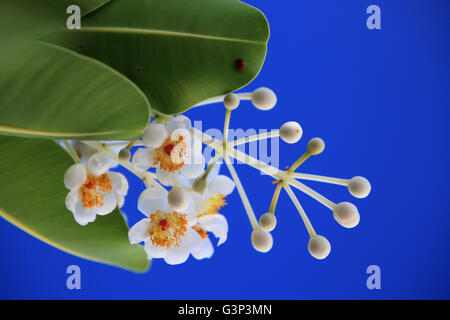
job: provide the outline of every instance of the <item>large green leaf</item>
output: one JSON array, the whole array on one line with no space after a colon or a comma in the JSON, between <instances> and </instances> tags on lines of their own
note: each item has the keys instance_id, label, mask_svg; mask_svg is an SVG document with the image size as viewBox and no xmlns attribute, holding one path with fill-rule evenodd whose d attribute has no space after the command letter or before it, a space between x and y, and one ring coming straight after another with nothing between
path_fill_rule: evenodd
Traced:
<instances>
[{"instance_id":1,"label":"large green leaf","mask_svg":"<svg viewBox=\"0 0 450 320\"><path fill-rule=\"evenodd\" d=\"M67 191L63 184L63 178L65 171L73 162L66 152L55 142L48 140L35 139L31 140L13 137L0 137L0 183L1 187L0 198L0 215L21 229L41 240L55 247L67 252L87 259L104 263L139 272L147 271L149 263L142 247L129 245L127 234L128 229L121 213L117 210L105 216L98 216L95 222L83 227L77 224L72 215L65 207L65 198Z\"/></svg>"},{"instance_id":2,"label":"large green leaf","mask_svg":"<svg viewBox=\"0 0 450 320\"><path fill-rule=\"evenodd\" d=\"M104 62L120 72L137 84L149 99L152 109L167 114L180 113L204 99L234 91L250 82L257 74L262 66L266 53L269 30L267 21L260 11L237 0L115 0L104 5L101 9L87 15L81 20L81 30L65 30L52 35L44 40L61 45ZM237 59L244 59L246 67L242 72L236 71L235 63Z\"/></svg>"},{"instance_id":3,"label":"large green leaf","mask_svg":"<svg viewBox=\"0 0 450 320\"><path fill-rule=\"evenodd\" d=\"M82 15L84 15L94 11L112 0L0 0L0 38L4 41L9 38L19 38L32 39L50 32L58 28L65 27L67 18L69 16L66 12L68 6L73 5L79 5Z\"/></svg>"},{"instance_id":4,"label":"large green leaf","mask_svg":"<svg viewBox=\"0 0 450 320\"><path fill-rule=\"evenodd\" d=\"M19 45L15 43L0 52L0 134L36 137L89 140L94 139L112 140L117 139L134 139L140 137L149 119L149 107L147 98L135 85L118 72L95 60L75 53L67 49L50 44L31 41L22 41Z\"/></svg>"}]
</instances>

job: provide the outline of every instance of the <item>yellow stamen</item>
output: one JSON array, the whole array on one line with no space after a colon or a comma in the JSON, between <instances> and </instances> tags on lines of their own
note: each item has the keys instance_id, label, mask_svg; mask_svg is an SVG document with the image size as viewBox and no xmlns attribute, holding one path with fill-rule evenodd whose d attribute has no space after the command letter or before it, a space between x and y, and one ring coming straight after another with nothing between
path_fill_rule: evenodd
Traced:
<instances>
[{"instance_id":1,"label":"yellow stamen","mask_svg":"<svg viewBox=\"0 0 450 320\"><path fill-rule=\"evenodd\" d=\"M182 237L184 236L187 230L187 220L185 214L179 214L178 212L166 213L157 210L156 213L150 215L151 225L148 231L149 236L151 241L153 245L158 246L164 247L168 249L172 247L178 247Z\"/></svg>"},{"instance_id":2,"label":"yellow stamen","mask_svg":"<svg viewBox=\"0 0 450 320\"><path fill-rule=\"evenodd\" d=\"M104 202L104 198L106 194L112 191L112 184L107 174L103 174L99 176L95 176L91 174L89 174L85 182L80 189L81 201L85 209L90 209L96 207L102 207Z\"/></svg>"},{"instance_id":3,"label":"yellow stamen","mask_svg":"<svg viewBox=\"0 0 450 320\"><path fill-rule=\"evenodd\" d=\"M183 157L187 157L187 145L184 137L180 135L177 140L173 140L169 135L160 147L156 148L154 152L154 156L153 165L155 166L159 165L160 168L169 172L172 172L180 170L183 167L184 163Z\"/></svg>"},{"instance_id":4,"label":"yellow stamen","mask_svg":"<svg viewBox=\"0 0 450 320\"><path fill-rule=\"evenodd\" d=\"M227 204L225 200L225 196L221 194L214 194L210 196L205 205L206 209L206 214L218 214L219 210L224 206Z\"/></svg>"},{"instance_id":5,"label":"yellow stamen","mask_svg":"<svg viewBox=\"0 0 450 320\"><path fill-rule=\"evenodd\" d=\"M206 230L197 225L196 225L192 227L200 236L203 239L205 239L209 237Z\"/></svg>"}]
</instances>

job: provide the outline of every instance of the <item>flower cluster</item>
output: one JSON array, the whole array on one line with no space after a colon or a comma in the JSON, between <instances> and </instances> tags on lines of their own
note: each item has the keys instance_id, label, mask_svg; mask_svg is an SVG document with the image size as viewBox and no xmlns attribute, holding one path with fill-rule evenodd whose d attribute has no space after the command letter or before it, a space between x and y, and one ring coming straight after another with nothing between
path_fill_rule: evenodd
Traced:
<instances>
[{"instance_id":1,"label":"flower cluster","mask_svg":"<svg viewBox=\"0 0 450 320\"><path fill-rule=\"evenodd\" d=\"M77 163L68 169L64 178L64 185L70 190L66 198L66 206L73 214L75 220L82 226L95 221L97 215L105 215L122 206L128 190L128 182L122 174L110 170L117 165L121 165L143 180L146 186L139 198L137 208L145 217L129 229L129 240L132 245L143 245L149 259L163 258L167 264L179 264L185 262L191 254L196 259L210 258L215 250L211 235L218 239L218 246L226 241L228 234L228 220L219 212L227 203L226 197L236 188L241 198L252 227L251 241L256 251L267 252L272 248L273 240L270 232L277 226L276 207L282 188L287 192L307 229L309 235L308 250L314 258L323 259L329 255L332 246L326 238L317 234L293 191L291 186L307 194L330 209L335 220L344 227L353 229L359 222L360 216L356 207L348 202L334 203L298 180L312 180L346 186L352 196L364 199L370 192L371 187L368 180L359 176L348 179L341 179L301 173L296 171L308 158L323 153L326 144L319 137L309 140L305 153L298 160L285 170L272 167L235 148L238 144L276 137L290 144L299 142L304 132L298 122L288 121L272 134L262 134L228 142L227 135L232 111L238 107L241 100L250 100L258 110L271 110L278 101L273 91L267 88L260 88L251 93L230 94L206 100L198 105L221 102L225 105L224 140L220 141L192 127L191 122L186 116L163 117L159 115L148 125L141 140L109 143L78 141L64 144ZM274 178L275 190L268 211L257 219L238 175L232 163L232 157L265 173ZM202 153L202 144L206 144L215 150L215 156L207 165ZM226 164L232 178L219 174L221 160ZM132 156L130 150L134 147L139 147Z\"/></svg>"}]
</instances>

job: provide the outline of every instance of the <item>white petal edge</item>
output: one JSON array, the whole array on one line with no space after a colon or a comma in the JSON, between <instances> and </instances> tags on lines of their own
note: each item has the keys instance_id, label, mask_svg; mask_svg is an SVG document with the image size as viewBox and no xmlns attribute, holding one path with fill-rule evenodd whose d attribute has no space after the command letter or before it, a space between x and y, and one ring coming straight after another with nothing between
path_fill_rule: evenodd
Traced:
<instances>
[{"instance_id":1,"label":"white petal edge","mask_svg":"<svg viewBox=\"0 0 450 320\"><path fill-rule=\"evenodd\" d=\"M228 224L226 219L223 215L219 214L212 214L210 215L205 215L198 218L198 222L200 226L206 230L206 231L211 232L215 235L215 237L219 238L218 246L224 243L227 239L228 228Z\"/></svg>"},{"instance_id":2,"label":"white petal edge","mask_svg":"<svg viewBox=\"0 0 450 320\"><path fill-rule=\"evenodd\" d=\"M149 237L148 232L150 225L150 219L146 218L144 218L138 222L132 227L130 229L128 233L129 240L131 244L136 244L144 241Z\"/></svg>"},{"instance_id":3,"label":"white petal edge","mask_svg":"<svg viewBox=\"0 0 450 320\"><path fill-rule=\"evenodd\" d=\"M155 187L151 187L144 190L141 194L138 200L138 210L147 216L154 213L158 210L163 212L167 212L169 207L167 196L167 191Z\"/></svg>"},{"instance_id":4,"label":"white petal edge","mask_svg":"<svg viewBox=\"0 0 450 320\"><path fill-rule=\"evenodd\" d=\"M96 212L92 209L84 209L82 204L81 201L78 201L75 207L75 212L74 210L73 215L77 223L84 226L91 222L95 221L96 217Z\"/></svg>"},{"instance_id":5,"label":"white petal edge","mask_svg":"<svg viewBox=\"0 0 450 320\"><path fill-rule=\"evenodd\" d=\"M146 252L149 260L153 258L163 258L167 256L168 251L165 247L157 246L153 245L150 240L148 240L145 242L144 249Z\"/></svg>"},{"instance_id":6,"label":"white petal edge","mask_svg":"<svg viewBox=\"0 0 450 320\"><path fill-rule=\"evenodd\" d=\"M154 149L148 148L140 148L133 154L132 163L137 170L144 171L148 170L149 168L153 166Z\"/></svg>"},{"instance_id":7,"label":"white petal edge","mask_svg":"<svg viewBox=\"0 0 450 320\"><path fill-rule=\"evenodd\" d=\"M87 166L88 173L92 173L94 175L99 176L105 173L111 168L112 164L104 155L100 153L96 153L90 157L88 161Z\"/></svg>"},{"instance_id":8,"label":"white petal edge","mask_svg":"<svg viewBox=\"0 0 450 320\"><path fill-rule=\"evenodd\" d=\"M208 189L211 194L217 194L228 195L232 193L235 187L235 184L233 180L227 176L223 175L219 175L214 178L211 181L208 186Z\"/></svg>"},{"instance_id":9,"label":"white petal edge","mask_svg":"<svg viewBox=\"0 0 450 320\"><path fill-rule=\"evenodd\" d=\"M114 191L117 195L121 196L125 196L127 194L129 187L128 181L124 175L118 172L115 172L111 171L107 173L109 178L111 179L112 184Z\"/></svg>"},{"instance_id":10,"label":"white petal edge","mask_svg":"<svg viewBox=\"0 0 450 320\"><path fill-rule=\"evenodd\" d=\"M146 129L143 136L143 144L148 147L155 148L156 148L162 145L162 144L168 136L168 132L165 125L164 125L160 123L156 123L154 122L149 125Z\"/></svg>"},{"instance_id":11,"label":"white petal edge","mask_svg":"<svg viewBox=\"0 0 450 320\"><path fill-rule=\"evenodd\" d=\"M103 206L96 208L96 213L99 215L106 215L112 212L117 206L117 197L115 193L111 191L105 195L103 203Z\"/></svg>"},{"instance_id":12,"label":"white petal edge","mask_svg":"<svg viewBox=\"0 0 450 320\"><path fill-rule=\"evenodd\" d=\"M214 252L214 249L210 239L208 238L204 239L202 239L202 243L198 251L194 252L192 252L192 255L198 260L204 259L207 258L211 258Z\"/></svg>"},{"instance_id":13,"label":"white petal edge","mask_svg":"<svg viewBox=\"0 0 450 320\"><path fill-rule=\"evenodd\" d=\"M180 182L180 175L178 171L170 172L163 170L158 167L156 170L156 175L158 179L163 185L168 186L178 185Z\"/></svg>"},{"instance_id":14,"label":"white petal edge","mask_svg":"<svg viewBox=\"0 0 450 320\"><path fill-rule=\"evenodd\" d=\"M74 213L75 211L76 204L80 201L80 192L79 188L74 188L68 193L65 199L65 204L68 210Z\"/></svg>"},{"instance_id":15,"label":"white petal edge","mask_svg":"<svg viewBox=\"0 0 450 320\"><path fill-rule=\"evenodd\" d=\"M205 160L203 156L201 155L196 155L198 156L194 156L189 159L190 161L184 164L182 168L180 169L180 173L186 178L190 179L194 179L200 176L203 172L205 168Z\"/></svg>"},{"instance_id":16,"label":"white petal edge","mask_svg":"<svg viewBox=\"0 0 450 320\"><path fill-rule=\"evenodd\" d=\"M87 177L87 172L86 165L81 163L78 163L73 165L66 170L64 177L64 184L67 189L72 189L81 187L84 182L86 181Z\"/></svg>"}]
</instances>

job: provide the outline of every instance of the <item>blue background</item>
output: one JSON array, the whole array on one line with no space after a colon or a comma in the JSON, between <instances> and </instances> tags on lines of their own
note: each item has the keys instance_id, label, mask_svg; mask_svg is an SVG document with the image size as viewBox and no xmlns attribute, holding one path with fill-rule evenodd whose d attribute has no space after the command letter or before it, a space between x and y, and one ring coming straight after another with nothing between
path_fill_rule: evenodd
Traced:
<instances>
[{"instance_id":1,"label":"blue background","mask_svg":"<svg viewBox=\"0 0 450 320\"><path fill-rule=\"evenodd\" d=\"M299 216L286 194L282 193L278 207L278 227L273 233L275 247L267 254L256 253L250 245L250 226L238 194L234 192L227 200L229 205L221 212L228 217L230 228L228 241L215 252L212 259L200 261L190 258L187 263L172 267L159 260L155 261L149 273L140 275L77 258L44 244L3 220L0 221L0 298L79 299L91 298L180 299L413 299L450 298L449 187L449 114L450 0L344 1L246 1L259 8L266 14L271 26L271 38L266 62L259 76L247 87L246 92L262 86L272 87L278 96L278 105L269 112L257 111L247 101L232 115L231 126L238 128L277 128L286 121L295 120L302 124L304 136L297 145L288 145L280 141L280 167L288 166L303 152L310 137L321 136L326 142L326 152L307 161L300 171L346 178L361 174L371 180L373 191L368 198L360 200L351 197L344 187L307 182L335 202L351 201L357 205L361 214L361 224L353 230L344 229L335 222L329 210L302 194L297 193L317 232L326 236L332 244L332 252L324 262L313 259L307 251L308 236ZM249 167L240 164L237 168L257 215L267 211L273 190L272 180ZM222 128L224 109L217 103L206 114L201 108L187 112L192 119L204 121L204 127ZM372 4L380 5L382 12L382 30L367 30L365 9ZM66 266L78 264L82 271L82 289L70 291L66 287ZM381 267L381 290L368 290L366 286L366 268L373 263ZM141 217L134 206L142 186L130 176L131 184L136 183L125 207L132 224Z\"/></svg>"}]
</instances>

